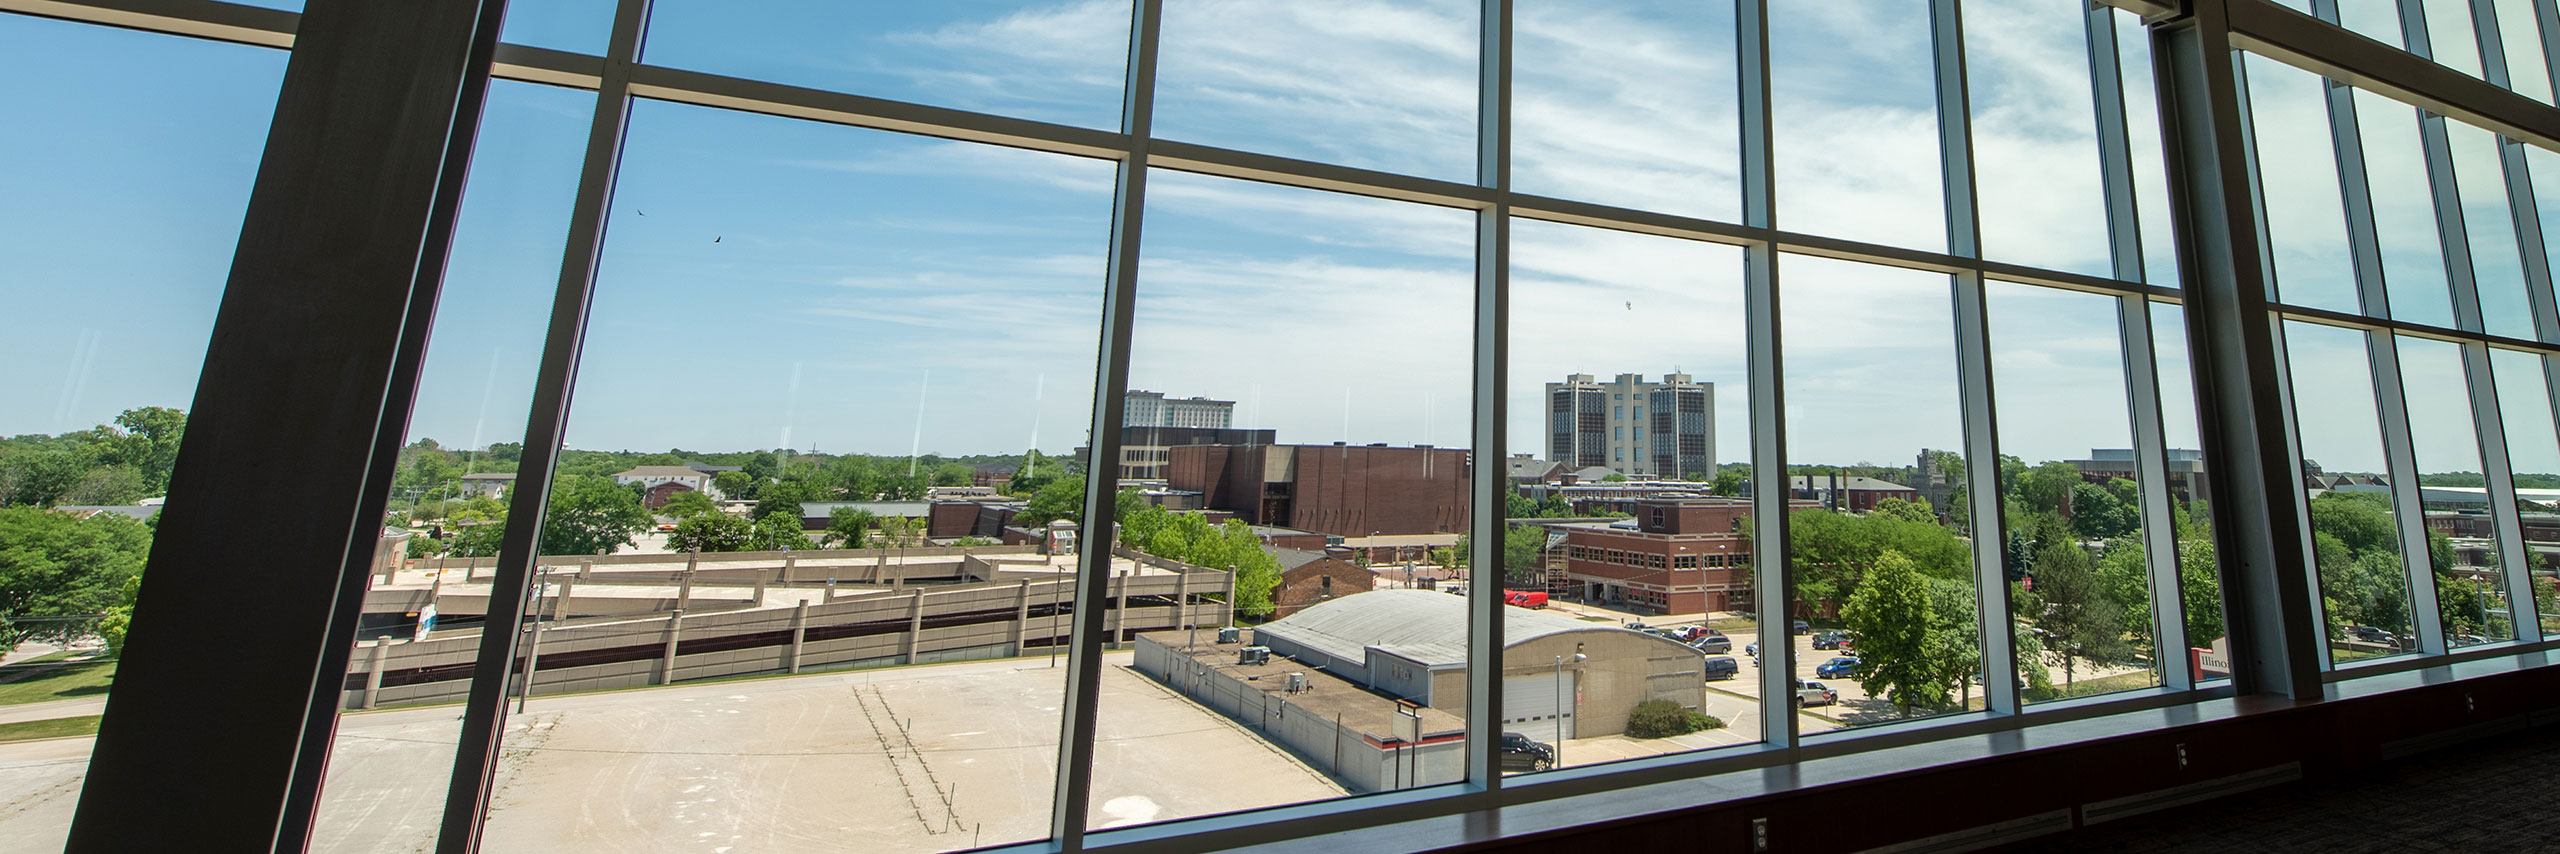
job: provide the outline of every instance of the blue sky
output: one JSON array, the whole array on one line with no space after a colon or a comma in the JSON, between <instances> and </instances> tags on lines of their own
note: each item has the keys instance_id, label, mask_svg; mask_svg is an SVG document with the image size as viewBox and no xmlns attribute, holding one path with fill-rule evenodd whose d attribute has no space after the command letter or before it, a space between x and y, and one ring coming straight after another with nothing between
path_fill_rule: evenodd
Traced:
<instances>
[{"instance_id":1,"label":"blue sky","mask_svg":"<svg viewBox=\"0 0 2560 854\"><path fill-rule=\"evenodd\" d=\"M788 447L890 454L1061 451L1082 442L1092 387L1114 168L1111 163L645 101L634 107L568 437L574 447L641 450ZM134 405L187 405L284 58L282 52L0 17L0 75L48 83L0 90L0 107L29 118L0 133L0 217L15 264L0 279L14 309L90 321L23 324L0 342L0 434L76 430ZM1276 428L1284 441L1467 444L1472 213L1166 172L1151 176L1130 385L1239 401L1239 423ZM1475 3L1354 0L1298 4L1192 0L1168 5L1157 130L1178 139L1462 181L1474 173ZM646 56L653 63L1085 126L1116 127L1128 9L1120 0L725 4L661 0ZM1669 2L1538 2L1518 8L1514 183L1526 191L1726 220L1739 215L1730 11ZM586 93L505 81L495 84L411 435L466 446L520 438L593 102ZM1773 3L1780 226L1933 250L1945 245L1925 18L1905 3ZM1730 248L1526 221L1515 226L1512 450L1536 450L1535 395L1563 373L1686 372L1719 385L1718 458L1748 455L1738 253ZM1785 261L1791 458L1904 464L1919 447L1956 448L1959 420L1947 277L1793 256ZM2077 13L2050 3L1968 3L1984 250L1995 259L2105 274L2104 226ZM2111 301L1995 284L1992 324L2004 450L2035 460L2127 442ZM2280 284L2287 297L2327 306L2352 298L2316 81L2251 65L2267 168ZM610 2L513 3L508 39L567 50L601 50ZM2369 421L2306 404L2305 440L2331 468L2379 468ZM2433 240L2396 227L2385 251L2396 305L2429 316ZM2345 388L2363 380L2361 353L2297 342L2297 381ZM2387 170L2375 182L2385 223L2423 224L2422 197ZM2417 425L2422 461L2478 456L2450 421ZM2483 279L2498 324L2523 297L2511 251ZM2378 169L2406 171L2415 137L2396 125L2367 142ZM2477 168L2459 152L2466 221L2491 225ZM2161 222L2143 222L2154 280L2170 281ZM2172 399L2172 442L2193 445L2192 407ZM2147 95L2147 61L2135 52L2124 69L2138 106Z\"/></svg>"}]
</instances>

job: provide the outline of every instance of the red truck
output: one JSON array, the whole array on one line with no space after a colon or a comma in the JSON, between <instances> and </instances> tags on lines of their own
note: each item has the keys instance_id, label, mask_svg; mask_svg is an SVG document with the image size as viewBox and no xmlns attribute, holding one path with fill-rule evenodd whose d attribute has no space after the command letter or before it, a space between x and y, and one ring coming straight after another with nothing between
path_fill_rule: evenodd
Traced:
<instances>
[{"instance_id":1,"label":"red truck","mask_svg":"<svg viewBox=\"0 0 2560 854\"><path fill-rule=\"evenodd\" d=\"M1549 596L1546 592L1515 590L1505 589L1505 600L1507 604L1529 609L1543 609L1547 607Z\"/></svg>"}]
</instances>

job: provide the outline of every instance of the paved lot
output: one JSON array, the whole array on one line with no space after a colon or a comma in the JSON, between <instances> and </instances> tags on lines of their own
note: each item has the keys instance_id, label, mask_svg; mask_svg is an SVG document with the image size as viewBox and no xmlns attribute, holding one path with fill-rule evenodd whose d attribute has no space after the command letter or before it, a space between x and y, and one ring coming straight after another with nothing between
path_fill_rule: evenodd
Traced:
<instances>
[{"instance_id":1,"label":"paved lot","mask_svg":"<svg viewBox=\"0 0 2560 854\"><path fill-rule=\"evenodd\" d=\"M1064 671L1036 658L865 671L535 699L525 715L512 716L486 833L493 851L932 851L1030 839L1047 833ZM1221 716L1207 712L1127 670L1126 653L1110 655L1103 675L1092 817L1095 826L1144 822L1339 796L1342 789ZM348 715L343 720L313 847L324 852L417 852L430 848L459 726L454 706ZM59 849L88 754L89 739L0 745L0 852Z\"/></svg>"}]
</instances>

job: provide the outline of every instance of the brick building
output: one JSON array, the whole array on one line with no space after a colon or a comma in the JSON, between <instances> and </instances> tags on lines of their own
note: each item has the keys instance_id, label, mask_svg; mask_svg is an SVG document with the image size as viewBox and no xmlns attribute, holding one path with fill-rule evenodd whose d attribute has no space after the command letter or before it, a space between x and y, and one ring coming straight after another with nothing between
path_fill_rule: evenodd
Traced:
<instances>
[{"instance_id":1,"label":"brick building","mask_svg":"<svg viewBox=\"0 0 2560 854\"><path fill-rule=\"evenodd\" d=\"M1661 613L1694 613L1742 608L1749 602L1751 541L1744 522L1751 513L1751 501L1731 498L1694 498L1638 501L1631 520L1553 525L1548 530L1562 534L1563 590L1585 601L1618 605ZM1791 502L1791 511L1814 506L1812 502Z\"/></svg>"},{"instance_id":2,"label":"brick building","mask_svg":"<svg viewBox=\"0 0 2560 854\"><path fill-rule=\"evenodd\" d=\"M1864 513L1874 511L1882 500L1890 498L1914 502L1925 501L1920 492L1910 487L1871 477L1831 474L1827 475L1797 475L1789 478L1792 499L1807 500L1842 511Z\"/></svg>"},{"instance_id":3,"label":"brick building","mask_svg":"<svg viewBox=\"0 0 2560 854\"><path fill-rule=\"evenodd\" d=\"M1459 532L1466 527L1471 479L1468 451L1425 446L1337 445L1196 445L1170 448L1167 478L1170 489L1201 492L1205 507L1227 510L1249 523L1288 527L1348 537Z\"/></svg>"},{"instance_id":4,"label":"brick building","mask_svg":"<svg viewBox=\"0 0 2560 854\"><path fill-rule=\"evenodd\" d=\"M1371 570L1355 565L1342 556L1301 549L1269 548L1283 568L1279 585L1273 591L1274 617L1286 617L1306 607L1372 589L1377 578Z\"/></svg>"}]
</instances>

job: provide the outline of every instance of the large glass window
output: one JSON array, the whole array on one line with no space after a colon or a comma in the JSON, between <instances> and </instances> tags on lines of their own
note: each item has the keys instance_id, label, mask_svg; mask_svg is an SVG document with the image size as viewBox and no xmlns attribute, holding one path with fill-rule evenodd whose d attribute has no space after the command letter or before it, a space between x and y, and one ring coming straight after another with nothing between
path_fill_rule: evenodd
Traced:
<instances>
[{"instance_id":1,"label":"large glass window","mask_svg":"<svg viewBox=\"0 0 2560 854\"><path fill-rule=\"evenodd\" d=\"M1509 436L1514 469L1544 472L1579 453L1577 401L1597 388L1596 377L1632 378L1639 431L1650 425L1651 441L1613 471L1630 478L1622 488L1586 489L1535 476L1506 491L1505 588L1546 594L1543 608L1503 609L1511 631L1543 633L1507 655L1522 698L1539 692L1536 679L1552 679L1559 711L1568 702L1579 710L1559 761L1573 765L1762 741L1761 631L1753 612L1754 548L1746 486L1751 480L1750 389L1739 250L1719 245L1532 221L1514 221L1511 288L1515 316L1541 320L1511 327ZM1680 334L1621 337L1600 348L1577 331L1625 324L1636 315ZM1638 560L1593 560L1591 550L1631 552ZM1506 718L1541 713L1506 706Z\"/></svg>"},{"instance_id":2,"label":"large glass window","mask_svg":"<svg viewBox=\"0 0 2560 854\"><path fill-rule=\"evenodd\" d=\"M52 850L63 845L104 705L182 437L287 56L279 51L0 14L0 124L0 283L0 428L0 803L0 850Z\"/></svg>"},{"instance_id":3,"label":"large glass window","mask_svg":"<svg viewBox=\"0 0 2560 854\"><path fill-rule=\"evenodd\" d=\"M1083 476L1070 464L1090 398L1111 170L1107 163L642 100L634 105L565 442L551 481L531 609L514 682L532 693L510 716L486 834L493 848L554 849L644 845L673 837L752 849L820 840L920 851L1045 838L1065 672L1054 665L1061 606L1075 577ZM812 803L796 795L811 784L870 794ZM1236 737L1217 727L1195 738Z\"/></svg>"},{"instance_id":4,"label":"large glass window","mask_svg":"<svg viewBox=\"0 0 2560 854\"><path fill-rule=\"evenodd\" d=\"M1963 532L1991 527L1972 523L1962 472L1966 472L1949 279L1944 275L1791 255L1780 264L1788 405L1790 559L1798 596L1789 609L1816 629L1836 633L1793 635L1802 731L1809 733L1958 711L1980 701L1980 636L1973 556ZM1838 649L1843 637L1855 653Z\"/></svg>"},{"instance_id":5,"label":"large glass window","mask_svg":"<svg viewBox=\"0 0 2560 854\"><path fill-rule=\"evenodd\" d=\"M315 851L354 851L433 844L462 726L453 708L468 692L468 663L484 638L486 603L508 507L515 497L525 424L593 104L593 94L511 81L493 81L473 159L473 175L458 224L420 386L389 498L382 554L369 581L366 609L355 636L342 708L313 837Z\"/></svg>"},{"instance_id":6,"label":"large glass window","mask_svg":"<svg viewBox=\"0 0 2560 854\"><path fill-rule=\"evenodd\" d=\"M1128 609L1107 640L1089 821L1099 829L1326 798L1458 783L1466 778L1469 599L1452 595L1470 574L1469 366L1474 218L1460 211L1159 170L1149 177L1147 242L1140 269L1128 387L1232 411L1235 434L1176 441L1160 483L1121 481L1123 505L1110 585L1123 602L1143 594L1162 608ZM1543 666L1524 686L1551 689L1543 702L1516 702L1503 726L1547 745L1577 724L1557 717L1551 678ZM1216 601L1186 612L1170 607L1183 585ZM1236 735L1250 739L1230 745L1205 741ZM1240 775L1256 786L1220 785Z\"/></svg>"},{"instance_id":7,"label":"large glass window","mask_svg":"<svg viewBox=\"0 0 2560 854\"><path fill-rule=\"evenodd\" d=\"M2386 458L2366 334L2302 321L2284 324L2307 516L2321 604L2327 619L2330 657L2339 662L2416 652L2415 620L2393 484Z\"/></svg>"}]
</instances>

